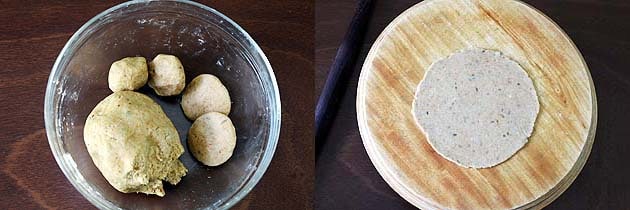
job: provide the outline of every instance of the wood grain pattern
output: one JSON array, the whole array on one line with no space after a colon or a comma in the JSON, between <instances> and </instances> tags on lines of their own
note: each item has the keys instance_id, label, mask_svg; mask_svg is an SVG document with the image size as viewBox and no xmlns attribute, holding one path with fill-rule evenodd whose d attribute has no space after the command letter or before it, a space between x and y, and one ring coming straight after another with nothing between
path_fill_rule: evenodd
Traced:
<instances>
[{"instance_id":1,"label":"wood grain pattern","mask_svg":"<svg viewBox=\"0 0 630 210\"><path fill-rule=\"evenodd\" d=\"M544 206L555 198L547 199L564 191L581 169L589 153L594 134L596 106L590 75L582 57L577 49L560 28L539 12L520 2L497 0L431 0L422 2L403 13L390 24L376 41L367 57L362 70L357 96L357 115L363 141L371 160L385 181L406 200L420 208L456 208L460 209L536 207ZM428 144L424 135L416 126L410 111L415 88L431 63L460 49L472 46L500 51L520 63L530 76L538 93L541 109L531 138L526 146L509 160L493 168L476 170L462 168L440 157Z\"/></svg>"},{"instance_id":2,"label":"wood grain pattern","mask_svg":"<svg viewBox=\"0 0 630 210\"><path fill-rule=\"evenodd\" d=\"M91 18L103 10L122 2L118 1L1 1L0 13L0 66L0 117L3 121L0 128L0 209L96 209L78 193L66 179L53 158L46 136L43 113L44 93L50 71L57 55L74 31ZM228 1L197 1L216 9L231 18L248 31L266 53L274 70L282 96L282 130L274 158L264 176L253 190L232 209L307 209L312 207L312 199L314 159L313 133L312 129L314 104L312 72L313 60L313 1L297 1L276 0L261 1L253 0L232 0Z\"/></svg>"}]
</instances>

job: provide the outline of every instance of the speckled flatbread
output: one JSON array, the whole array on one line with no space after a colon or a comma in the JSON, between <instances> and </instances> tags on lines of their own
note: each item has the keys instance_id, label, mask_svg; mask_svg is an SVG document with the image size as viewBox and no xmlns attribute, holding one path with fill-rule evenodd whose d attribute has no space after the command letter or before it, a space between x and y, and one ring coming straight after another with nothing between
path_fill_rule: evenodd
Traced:
<instances>
[{"instance_id":1,"label":"speckled flatbread","mask_svg":"<svg viewBox=\"0 0 630 210\"><path fill-rule=\"evenodd\" d=\"M455 53L432 64L417 88L412 108L413 113L417 123L425 133L431 146L443 157L464 167L485 168L494 166L507 160L526 144L532 132L539 109L539 102L532 81L519 64L496 51L480 49L467 49Z\"/></svg>"}]
</instances>

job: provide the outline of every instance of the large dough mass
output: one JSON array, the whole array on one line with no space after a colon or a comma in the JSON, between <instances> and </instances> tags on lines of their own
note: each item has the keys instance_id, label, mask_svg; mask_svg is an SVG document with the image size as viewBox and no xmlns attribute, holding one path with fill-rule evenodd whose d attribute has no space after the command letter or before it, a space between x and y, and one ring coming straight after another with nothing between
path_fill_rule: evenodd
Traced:
<instances>
[{"instance_id":1,"label":"large dough mass","mask_svg":"<svg viewBox=\"0 0 630 210\"><path fill-rule=\"evenodd\" d=\"M175 127L159 106L150 98L142 94L130 91L120 91L112 94L99 103L89 115L84 128L84 138L87 149L94 163L109 183L117 190L125 193L134 192L139 192L164 196L163 180L167 181L172 184L177 184L187 171L178 158L184 151Z\"/></svg>"},{"instance_id":2,"label":"large dough mass","mask_svg":"<svg viewBox=\"0 0 630 210\"><path fill-rule=\"evenodd\" d=\"M532 81L524 70L514 61L495 51L476 49L468 49L456 53L432 64L417 88L412 110L417 123L425 133L431 146L443 157L464 167L485 168L494 166L507 160L526 144L533 131L534 124L539 110L539 103Z\"/></svg>"}]
</instances>

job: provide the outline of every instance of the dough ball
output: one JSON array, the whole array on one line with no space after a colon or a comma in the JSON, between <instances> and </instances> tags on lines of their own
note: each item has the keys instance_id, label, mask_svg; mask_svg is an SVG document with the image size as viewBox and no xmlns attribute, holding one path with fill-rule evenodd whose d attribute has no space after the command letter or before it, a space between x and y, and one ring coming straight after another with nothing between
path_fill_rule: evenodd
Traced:
<instances>
[{"instance_id":1,"label":"dough ball","mask_svg":"<svg viewBox=\"0 0 630 210\"><path fill-rule=\"evenodd\" d=\"M181 93L185 86L185 76L184 69L179 59L175 56L171 55L159 54L149 63L149 71L150 77L148 83L150 87L154 89L157 94L161 96L170 96L177 95Z\"/></svg>"},{"instance_id":2,"label":"dough ball","mask_svg":"<svg viewBox=\"0 0 630 210\"><path fill-rule=\"evenodd\" d=\"M122 59L115 62L111 65L108 76L108 84L110 89L114 92L126 90L135 90L140 88L146 84L148 77L147 63L145 57L128 57L123 59Z\"/></svg>"},{"instance_id":3,"label":"dough ball","mask_svg":"<svg viewBox=\"0 0 630 210\"><path fill-rule=\"evenodd\" d=\"M185 151L180 141L179 136L173 124L163 111L160 106L151 99L143 94L131 91L119 91L112 94L100 102L93 110L87 118L84 129L84 141L88 151L95 165L110 184L119 191L124 193L139 192L161 196L165 195L162 180L167 181L172 184L177 184L187 171L183 164L178 158Z\"/></svg>"},{"instance_id":4,"label":"dough ball","mask_svg":"<svg viewBox=\"0 0 630 210\"><path fill-rule=\"evenodd\" d=\"M201 116L195 120L190 129L188 135L188 145L191 152L196 159L208 166L217 166L224 163L232 156L236 143L236 138L235 129L230 119L224 114L216 112L210 112Z\"/></svg>"},{"instance_id":5,"label":"dough ball","mask_svg":"<svg viewBox=\"0 0 630 210\"><path fill-rule=\"evenodd\" d=\"M231 102L229 94L226 88L217 77L209 74L201 74L193 79L188 85L184 91L181 104L183 110L185 114L189 119L194 120L205 113L212 112L219 112L226 115L229 114L231 107Z\"/></svg>"},{"instance_id":6,"label":"dough ball","mask_svg":"<svg viewBox=\"0 0 630 210\"><path fill-rule=\"evenodd\" d=\"M428 141L438 154L459 165L471 168L485 168L494 166L507 160L525 145L532 133L537 115L539 111L539 101L532 81L522 67L516 62L496 51L480 49L467 49L453 54L432 64L417 88L412 108L416 121L427 135Z\"/></svg>"}]
</instances>

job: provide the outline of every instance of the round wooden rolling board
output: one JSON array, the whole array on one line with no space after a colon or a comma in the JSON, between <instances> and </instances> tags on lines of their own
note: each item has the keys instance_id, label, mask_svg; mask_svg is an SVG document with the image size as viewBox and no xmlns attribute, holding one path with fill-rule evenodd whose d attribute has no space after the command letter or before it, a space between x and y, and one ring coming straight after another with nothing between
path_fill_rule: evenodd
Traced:
<instances>
[{"instance_id":1,"label":"round wooden rolling board","mask_svg":"<svg viewBox=\"0 0 630 210\"><path fill-rule=\"evenodd\" d=\"M588 69L579 51L563 31L545 15L526 4L515 0L426 0L412 7L397 17L382 33L372 47L363 66L358 86L357 107L358 122L364 145L372 162L385 181L402 197L417 207L424 209L515 209L542 208L559 196L570 185L584 165L590 152L595 133L596 121L596 107L595 92ZM443 158L431 148L422 131L418 128L411 112L411 107L415 90L431 63L459 50L472 47L498 50L519 63L533 80L540 102L540 109L533 133L526 145L509 160L492 168L482 169L463 168Z\"/></svg>"}]
</instances>

